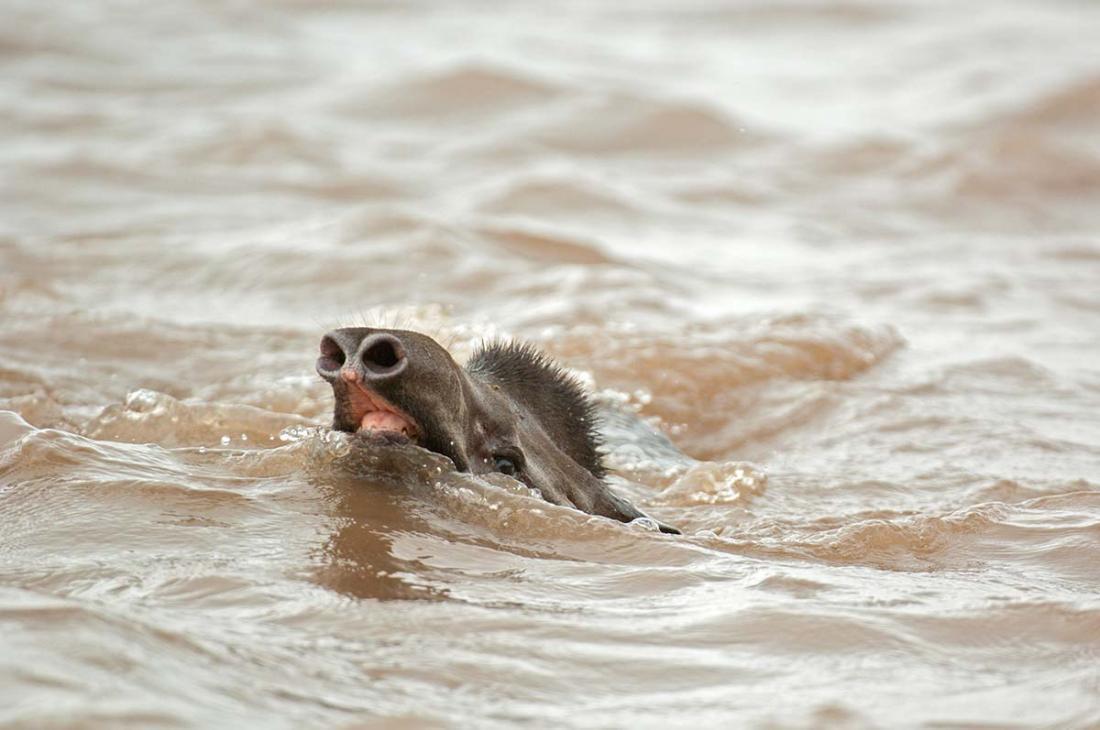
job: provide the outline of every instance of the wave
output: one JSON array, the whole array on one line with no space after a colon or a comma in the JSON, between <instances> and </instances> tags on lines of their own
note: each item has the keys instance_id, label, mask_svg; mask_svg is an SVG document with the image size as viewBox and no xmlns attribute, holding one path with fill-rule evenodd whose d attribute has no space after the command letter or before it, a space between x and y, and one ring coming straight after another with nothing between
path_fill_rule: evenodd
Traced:
<instances>
[{"instance_id":1,"label":"wave","mask_svg":"<svg viewBox=\"0 0 1100 730\"><path fill-rule=\"evenodd\" d=\"M477 207L480 212L498 215L517 215L549 218L557 220L567 215L573 218L605 217L620 218L637 214L638 208L627 197L608 187L574 179L573 175L551 176L525 176L510 181L492 194Z\"/></svg>"},{"instance_id":2,"label":"wave","mask_svg":"<svg viewBox=\"0 0 1100 730\"><path fill-rule=\"evenodd\" d=\"M563 93L563 89L556 84L534 78L516 70L491 66L464 66L405 76L382 87L360 89L341 87L342 98L332 105L339 114L369 118L399 118L403 123L419 121L436 124L500 114L510 109L535 107L552 101Z\"/></svg>"},{"instance_id":3,"label":"wave","mask_svg":"<svg viewBox=\"0 0 1100 730\"><path fill-rule=\"evenodd\" d=\"M723 151L733 152L749 146L759 146L768 139L764 134L746 131L744 126L731 119L723 112L704 103L692 101L666 101L632 96L615 95L580 105L563 114L557 121L545 124L529 135L532 140L556 150L579 154L638 155L675 153L696 156L710 155Z\"/></svg>"},{"instance_id":4,"label":"wave","mask_svg":"<svg viewBox=\"0 0 1100 730\"><path fill-rule=\"evenodd\" d=\"M223 403L185 403L165 394L147 390L130 392L123 404L108 406L84 428L89 438L136 443L156 443L164 447L232 445L240 447L276 445L279 432L295 426L304 427L316 425L314 421L294 414L273 412L247 405Z\"/></svg>"},{"instance_id":5,"label":"wave","mask_svg":"<svg viewBox=\"0 0 1100 730\"><path fill-rule=\"evenodd\" d=\"M1052 489L1055 493L1014 502L984 502L938 514L900 512L885 510L826 517L804 522L791 518L762 518L733 528L727 527L721 532L747 554L808 558L832 564L866 566L895 571L965 571L1005 561L1010 564L1027 563L1041 565L1052 579L1084 580L1100 556L1095 538L1100 530L1100 520L1086 516L1100 504L1100 491L1078 482Z\"/></svg>"}]
</instances>

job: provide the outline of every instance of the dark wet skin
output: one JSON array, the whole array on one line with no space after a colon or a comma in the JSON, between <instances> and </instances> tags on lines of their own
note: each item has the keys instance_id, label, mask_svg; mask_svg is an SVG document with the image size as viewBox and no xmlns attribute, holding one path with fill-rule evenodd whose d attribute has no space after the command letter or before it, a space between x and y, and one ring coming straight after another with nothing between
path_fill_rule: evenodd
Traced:
<instances>
[{"instance_id":1,"label":"dark wet skin","mask_svg":"<svg viewBox=\"0 0 1100 730\"><path fill-rule=\"evenodd\" d=\"M543 355L529 346L511 343L489 345L478 352L461 368L444 348L429 337L412 331L341 327L323 336L316 370L333 388L335 399L333 429L394 443L413 443L449 458L458 470L475 474L501 472L539 491L547 501L625 522L647 516L616 494L604 483L605 470L600 459L595 408L578 383ZM661 524L661 531L678 534L677 529Z\"/></svg>"}]
</instances>

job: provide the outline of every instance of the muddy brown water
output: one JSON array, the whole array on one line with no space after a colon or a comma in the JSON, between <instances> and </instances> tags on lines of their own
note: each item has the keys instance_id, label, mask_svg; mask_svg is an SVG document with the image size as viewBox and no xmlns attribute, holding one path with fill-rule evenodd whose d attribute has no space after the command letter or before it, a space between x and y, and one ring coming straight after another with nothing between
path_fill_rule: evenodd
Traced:
<instances>
[{"instance_id":1,"label":"muddy brown water","mask_svg":"<svg viewBox=\"0 0 1100 730\"><path fill-rule=\"evenodd\" d=\"M701 2L180 2L4 0L0 51L0 724L13 727L339 727L1100 726L1100 5L1087 1ZM690 462L610 426L608 461L623 495L686 533L674 538L540 503L508 480L459 476L431 454L362 455L323 431L331 396L311 368L319 336L331 325L368 321L432 332L462 359L486 335L528 338L578 373L602 402L667 433Z\"/></svg>"}]
</instances>

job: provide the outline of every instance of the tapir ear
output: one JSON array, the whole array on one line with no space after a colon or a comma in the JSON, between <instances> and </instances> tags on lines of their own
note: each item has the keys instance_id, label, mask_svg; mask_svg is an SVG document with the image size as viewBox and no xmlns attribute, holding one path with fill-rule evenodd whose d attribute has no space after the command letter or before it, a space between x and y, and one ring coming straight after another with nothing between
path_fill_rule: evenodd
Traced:
<instances>
[{"instance_id":1,"label":"tapir ear","mask_svg":"<svg viewBox=\"0 0 1100 730\"><path fill-rule=\"evenodd\" d=\"M648 516L611 491L604 481L607 472L600 454L602 440L597 426L599 419L596 407L578 380L530 345L512 342L495 342L482 346L467 362L466 371L477 380L486 381L505 390L517 401L523 404L541 425L542 438L547 440L539 445L545 453L556 452L563 454L567 463L545 463L550 473L541 473L538 478L547 483L538 485L546 500L560 504L569 504L583 511L625 522ZM681 534L676 528L655 521L663 533ZM532 438L541 438L535 433L529 433Z\"/></svg>"},{"instance_id":2,"label":"tapir ear","mask_svg":"<svg viewBox=\"0 0 1100 730\"><path fill-rule=\"evenodd\" d=\"M525 407L540 422L547 433L552 434L558 447L598 479L607 475L601 456L602 439L598 426L599 419L596 406L577 379L534 347L525 343L505 341L485 343L469 359L465 370L478 379L486 380L502 388Z\"/></svg>"}]
</instances>

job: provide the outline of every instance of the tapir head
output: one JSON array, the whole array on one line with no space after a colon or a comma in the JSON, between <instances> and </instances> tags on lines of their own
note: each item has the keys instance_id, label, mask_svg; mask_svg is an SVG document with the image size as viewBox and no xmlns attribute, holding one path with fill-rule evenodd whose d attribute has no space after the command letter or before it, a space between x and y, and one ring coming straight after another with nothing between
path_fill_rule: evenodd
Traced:
<instances>
[{"instance_id":1,"label":"tapir head","mask_svg":"<svg viewBox=\"0 0 1100 730\"><path fill-rule=\"evenodd\" d=\"M498 343L481 348L463 368L432 338L411 331L342 327L323 336L316 371L333 386L335 398L333 429L396 442L408 441L449 458L458 470L478 474L501 472L539 491L547 501L625 522L646 516L605 485L595 407L577 381L539 352L524 344ZM673 528L661 525L663 532L678 532Z\"/></svg>"}]
</instances>

